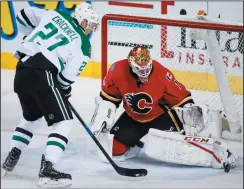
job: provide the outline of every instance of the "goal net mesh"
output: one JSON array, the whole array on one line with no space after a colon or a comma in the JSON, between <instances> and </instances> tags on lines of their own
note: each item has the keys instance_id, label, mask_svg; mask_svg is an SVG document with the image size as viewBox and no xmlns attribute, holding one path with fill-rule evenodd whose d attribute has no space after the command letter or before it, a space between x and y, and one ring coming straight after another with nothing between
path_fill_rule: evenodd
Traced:
<instances>
[{"instance_id":1,"label":"goal net mesh","mask_svg":"<svg viewBox=\"0 0 244 189\"><path fill-rule=\"evenodd\" d=\"M207 104L211 109L218 110L224 110L215 75L213 64L214 64L209 55L206 43L202 40L194 40L190 38L190 28L184 26L184 21L181 20L183 26L179 27L178 26L160 25L139 22L129 22L117 19L119 20L107 20L107 61L108 67L115 61L126 58L131 48L137 45L142 45L148 47L150 50L152 58L158 61L173 72L178 81L184 84L192 93L194 99L197 104ZM216 35L222 55L222 64L224 65L226 74L233 94L233 102L242 121L243 118L243 32L225 31L220 27L219 30L215 30ZM198 28L199 24L195 26Z\"/></svg>"}]
</instances>

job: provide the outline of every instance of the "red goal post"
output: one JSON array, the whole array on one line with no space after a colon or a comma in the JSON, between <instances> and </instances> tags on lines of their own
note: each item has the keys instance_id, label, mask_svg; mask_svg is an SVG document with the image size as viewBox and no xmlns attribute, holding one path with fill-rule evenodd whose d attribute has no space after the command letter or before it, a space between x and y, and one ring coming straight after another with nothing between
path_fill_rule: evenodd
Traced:
<instances>
[{"instance_id":1,"label":"red goal post","mask_svg":"<svg viewBox=\"0 0 244 189\"><path fill-rule=\"evenodd\" d=\"M181 18L156 18L137 16L111 14L107 14L102 17L101 32L101 71L102 79L107 75L108 65L113 63L118 60L126 58L127 54L138 39L141 45L145 40L149 45L152 54L152 58L157 57L156 59L166 67L173 71L177 79L192 91L193 97L198 103L211 105L211 109L222 110L226 110L228 121L239 122L243 120L243 23L235 22L230 22L218 20L201 20ZM189 38L189 30L193 30L213 32L216 43L211 44L210 40L207 42L201 39L195 39ZM223 42L225 46L221 48ZM114 40L109 41L110 38Z\"/></svg>"}]
</instances>

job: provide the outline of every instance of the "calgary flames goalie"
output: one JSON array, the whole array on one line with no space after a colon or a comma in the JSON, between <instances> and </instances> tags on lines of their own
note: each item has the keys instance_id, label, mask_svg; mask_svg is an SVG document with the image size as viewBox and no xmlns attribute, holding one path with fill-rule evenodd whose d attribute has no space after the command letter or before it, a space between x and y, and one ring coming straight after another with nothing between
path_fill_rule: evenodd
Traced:
<instances>
[{"instance_id":1,"label":"calgary flames goalie","mask_svg":"<svg viewBox=\"0 0 244 189\"><path fill-rule=\"evenodd\" d=\"M135 46L129 53L127 59L118 61L113 64L103 81L101 93L96 99L96 108L90 124L91 129L107 151L112 157L123 161L127 159L136 157L140 152L143 147L147 156L166 162L190 165L203 166L223 169L227 172L236 165L236 159L232 153L228 150L225 141L212 138L207 138L210 136L203 118L206 111L201 107L194 104L191 94L174 76L172 72L156 61L151 59L150 53L148 49L142 46ZM125 110L115 123L114 122L116 111L122 101ZM102 161L106 161L103 155L98 149L98 153ZM140 140L147 134L147 139L145 144ZM194 128L196 132L192 133L189 128Z\"/></svg>"}]
</instances>

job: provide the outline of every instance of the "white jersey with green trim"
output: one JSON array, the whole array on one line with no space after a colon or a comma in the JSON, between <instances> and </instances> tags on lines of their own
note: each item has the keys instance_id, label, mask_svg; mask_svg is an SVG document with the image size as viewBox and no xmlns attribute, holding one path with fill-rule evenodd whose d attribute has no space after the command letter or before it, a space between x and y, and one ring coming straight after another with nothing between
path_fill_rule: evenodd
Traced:
<instances>
[{"instance_id":1,"label":"white jersey with green trim","mask_svg":"<svg viewBox=\"0 0 244 189\"><path fill-rule=\"evenodd\" d=\"M27 55L32 56L39 52L40 52L53 64L57 67L59 73L58 78L64 88L69 87L70 84L74 82L76 77L84 68L89 60L91 56L91 46L90 42L88 38L85 34L82 28L73 20L71 16L60 11L49 10L45 10L33 7L21 9L16 18L20 32L27 36L23 42L17 50L18 51Z\"/></svg>"}]
</instances>

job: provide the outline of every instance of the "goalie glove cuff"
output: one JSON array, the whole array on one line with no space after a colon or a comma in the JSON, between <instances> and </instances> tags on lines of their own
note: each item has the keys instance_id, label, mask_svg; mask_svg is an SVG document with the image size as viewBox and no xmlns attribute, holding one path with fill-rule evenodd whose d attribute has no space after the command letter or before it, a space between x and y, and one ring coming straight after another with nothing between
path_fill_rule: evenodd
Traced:
<instances>
[{"instance_id":1,"label":"goalie glove cuff","mask_svg":"<svg viewBox=\"0 0 244 189\"><path fill-rule=\"evenodd\" d=\"M187 108L191 107L195 105L194 103L188 103L184 105L183 108Z\"/></svg>"}]
</instances>

